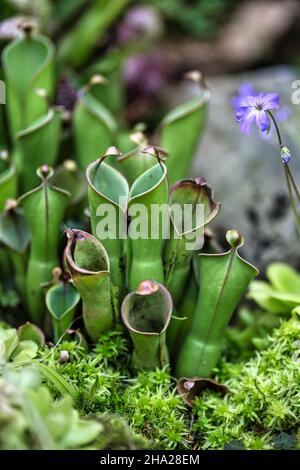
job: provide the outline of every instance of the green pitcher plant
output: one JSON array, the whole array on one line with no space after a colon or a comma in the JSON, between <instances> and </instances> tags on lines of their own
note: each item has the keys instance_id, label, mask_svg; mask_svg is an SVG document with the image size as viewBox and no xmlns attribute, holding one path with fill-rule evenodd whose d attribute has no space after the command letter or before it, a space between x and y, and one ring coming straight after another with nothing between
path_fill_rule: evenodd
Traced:
<instances>
[{"instance_id":1,"label":"green pitcher plant","mask_svg":"<svg viewBox=\"0 0 300 470\"><path fill-rule=\"evenodd\" d=\"M110 269L112 282L118 289L121 296L125 291L125 263L124 259L125 255L122 234L124 230L124 218L126 215L129 186L127 181L121 173L110 165L105 162L103 157L91 163L87 168L86 174L88 185L88 192L92 234L98 238L97 232L99 232L101 225L108 235L101 238L101 242L106 250L108 254L110 262ZM106 153L107 157L120 154L116 148L109 148ZM113 226L106 221L108 216L112 216ZM106 209L102 211L102 206Z\"/></svg>"},{"instance_id":2,"label":"green pitcher plant","mask_svg":"<svg viewBox=\"0 0 300 470\"><path fill-rule=\"evenodd\" d=\"M158 212L154 228L152 225L150 211L154 205L168 204L168 192L167 169L161 160L156 158L156 164L145 171L136 179L130 189L126 178L116 169L104 161L114 149L108 149L105 156L90 164L87 169L88 189L92 231L93 235L97 237L101 236L101 241L106 249L110 258L112 281L118 288L121 296L124 292L126 283L125 258L127 266L129 288L133 291L146 276L163 283L164 277L164 271L162 257L163 242L162 213ZM147 233L142 238L130 236L127 241L127 216L129 221L128 230L129 235L136 230L140 222L139 207L143 207L144 215L148 222L144 228ZM151 238L150 234L156 230L155 238ZM107 222L110 215L113 223ZM118 155L116 148L114 153ZM102 235L98 235L101 229Z\"/></svg>"},{"instance_id":3,"label":"green pitcher plant","mask_svg":"<svg viewBox=\"0 0 300 470\"><path fill-rule=\"evenodd\" d=\"M86 330L93 341L98 339L101 332L113 328L116 322L114 290L111 282L110 271L110 265L108 255L102 244L93 236L81 230L67 229L66 233L68 240L64 255L64 262L73 282L77 289L81 297L83 304L83 319Z\"/></svg>"},{"instance_id":4,"label":"green pitcher plant","mask_svg":"<svg viewBox=\"0 0 300 470\"><path fill-rule=\"evenodd\" d=\"M154 369L157 367L161 368L169 364L169 357L166 345L166 330L170 321L172 312L172 299L169 292L162 284L152 281L145 280L140 283L137 289L126 296L122 304L121 311L123 321L129 332L133 342L132 367L139 369Z\"/></svg>"},{"instance_id":5,"label":"green pitcher plant","mask_svg":"<svg viewBox=\"0 0 300 470\"><path fill-rule=\"evenodd\" d=\"M61 125L61 111L57 108L49 108L48 112L35 120L27 127L17 132L16 137L16 149L14 155L14 160L16 165L21 193L27 192L35 187L38 183L39 179L36 173L33 169L45 164L53 167L56 163L59 148ZM37 90L43 95L44 90ZM41 99L45 98L42 95Z\"/></svg>"},{"instance_id":6,"label":"green pitcher plant","mask_svg":"<svg viewBox=\"0 0 300 470\"><path fill-rule=\"evenodd\" d=\"M99 75L94 75L85 87L79 90L73 116L74 135L77 160L80 168L83 170L92 162L105 152L106 149L111 145L115 138L116 130L117 125L114 118L106 107L91 93L91 89L95 86L105 84L104 78Z\"/></svg>"},{"instance_id":7,"label":"green pitcher plant","mask_svg":"<svg viewBox=\"0 0 300 470\"><path fill-rule=\"evenodd\" d=\"M7 150L2 150L0 153L0 212L4 210L6 199L15 199L17 196L17 176L16 171L15 164L11 162Z\"/></svg>"},{"instance_id":8,"label":"green pitcher plant","mask_svg":"<svg viewBox=\"0 0 300 470\"><path fill-rule=\"evenodd\" d=\"M66 159L59 166L54 169L54 173L51 179L51 183L55 186L65 190L70 193L71 197L70 197L66 212L66 217L71 217L75 215L84 209L86 200L87 190L85 179L82 173L79 169L77 164L74 160Z\"/></svg>"},{"instance_id":9,"label":"green pitcher plant","mask_svg":"<svg viewBox=\"0 0 300 470\"><path fill-rule=\"evenodd\" d=\"M176 309L167 333L168 346L172 351L178 348L178 337L182 329L186 327L187 321L183 321L185 315L178 307L181 300L185 297L184 293L188 288L187 283L191 270L191 261L194 253L199 251L204 243L204 234L205 226L213 220L217 215L220 209L220 203L214 203L212 190L204 178L199 177L193 180L191 179L181 180L173 185L170 190L169 204L171 219L171 226L170 237L166 242L164 257L166 277L166 285L170 292ZM193 279L189 278L189 283L193 284Z\"/></svg>"},{"instance_id":10,"label":"green pitcher plant","mask_svg":"<svg viewBox=\"0 0 300 470\"><path fill-rule=\"evenodd\" d=\"M24 33L22 37L18 38L6 46L2 54L4 71L6 81L8 118L11 136L12 140L15 141L17 132L27 128L34 120L47 113L47 103L36 94L36 89L45 89L50 99L53 97L55 84L54 69L54 46L48 38L33 33L32 26L29 22L24 22L22 28Z\"/></svg>"},{"instance_id":11,"label":"green pitcher plant","mask_svg":"<svg viewBox=\"0 0 300 470\"><path fill-rule=\"evenodd\" d=\"M125 89L119 78L130 48L106 49L105 57L81 67L89 58L96 42L129 2L125 0L98 0L81 10L82 1L73 9L77 16L73 29L54 32L58 50L58 61L51 40L34 32L31 22L22 21L20 36L3 48L2 57L7 106L1 108L0 151L0 297L7 284L21 305L17 320L32 321L22 326L18 333L20 343L32 341L42 348L46 339L38 327L44 327L48 339L73 341L87 350L90 343L97 343L115 330L126 334L131 343L133 371L168 367L177 378L183 378L183 392L192 396L206 384L214 383L211 379L220 356L224 334L237 305L258 271L238 254L244 239L236 229L226 232L230 250L225 254L209 231L220 210L220 203L215 201L212 189L204 177L187 178L192 159L205 127L210 95L199 72L191 72L186 76L194 82L197 92L166 114L158 128L133 120L122 108L121 91ZM297 290L299 281L291 271L278 264L270 267L267 273L270 284L260 281L251 283L250 295L260 306L279 314L288 313L291 305L297 309ZM59 13L71 23L73 6ZM281 146L281 158L289 160L288 150ZM8 340L17 336L15 332L7 334Z\"/></svg>"},{"instance_id":12,"label":"green pitcher plant","mask_svg":"<svg viewBox=\"0 0 300 470\"><path fill-rule=\"evenodd\" d=\"M160 283L164 283L164 271L162 255L164 241L163 236L163 213L159 211L155 214L155 218L151 217L151 212L154 207L160 208L160 206L168 203L168 195L169 189L167 177L167 169L164 163L160 162L150 168L137 178L130 189L128 210L129 220L129 228L131 251L131 258L129 282L129 289L134 290L146 277L151 280L155 280ZM144 228L146 237L134 237L131 233L134 226L135 231L140 222L140 217L135 217L137 214L145 216L146 223ZM139 210L145 211L144 214Z\"/></svg>"},{"instance_id":13,"label":"green pitcher plant","mask_svg":"<svg viewBox=\"0 0 300 470\"><path fill-rule=\"evenodd\" d=\"M28 257L28 248L30 240L29 230L23 210L17 205L17 201L9 198L6 202L4 211L0 213L0 243L6 248L6 252L8 253L14 268L15 280L16 286L23 301L26 301L26 272Z\"/></svg>"},{"instance_id":14,"label":"green pitcher plant","mask_svg":"<svg viewBox=\"0 0 300 470\"><path fill-rule=\"evenodd\" d=\"M193 179L180 180L170 188L169 206L170 206L172 222L170 239L167 241L165 250L166 284L176 305L181 299L190 270L190 265L193 254L200 247L197 247L197 237L200 241L204 241L204 228L208 224L217 216L220 209L220 203L214 203L213 198L212 189L204 178L200 178ZM180 209L183 212L185 205L189 205L189 211L186 218L185 223L178 224L177 218L172 215L172 207ZM197 208L201 208L203 212L197 216ZM191 249L193 241L195 244L195 250ZM182 222L181 217L178 222Z\"/></svg>"},{"instance_id":15,"label":"green pitcher plant","mask_svg":"<svg viewBox=\"0 0 300 470\"><path fill-rule=\"evenodd\" d=\"M120 169L127 179L131 186L137 178L143 173L157 163L157 158L162 156L166 154L164 150L165 149L157 148L148 145L148 141L142 131L138 131L129 136L129 137L133 144L135 144L134 148L130 150L124 154L118 157L118 161Z\"/></svg>"},{"instance_id":16,"label":"green pitcher plant","mask_svg":"<svg viewBox=\"0 0 300 470\"><path fill-rule=\"evenodd\" d=\"M46 305L51 315L55 343L66 333L66 332L71 326L74 319L76 308L80 300L80 295L72 283L70 283L68 275L62 274L59 281L53 285L47 290L46 297Z\"/></svg>"},{"instance_id":17,"label":"green pitcher plant","mask_svg":"<svg viewBox=\"0 0 300 470\"><path fill-rule=\"evenodd\" d=\"M164 118L160 126L161 130L160 141L160 145L167 150L170 156L167 162L169 179L171 184L182 178L186 177L190 167L192 159L198 143L203 131L206 120L207 109L207 105L210 99L210 92L203 83L201 74L197 71L193 71L187 74L187 78L191 79L200 85L197 95L193 98L188 100L169 112Z\"/></svg>"},{"instance_id":18,"label":"green pitcher plant","mask_svg":"<svg viewBox=\"0 0 300 470\"><path fill-rule=\"evenodd\" d=\"M225 237L232 248L224 254L200 254L199 272L200 282L200 290L190 330L181 346L176 365L176 376L181 377L209 377L212 373L221 354L222 340L224 333L236 306L251 280L258 274L257 269L242 258L237 251L244 241L240 233L236 230L229 230Z\"/></svg>"},{"instance_id":19,"label":"green pitcher plant","mask_svg":"<svg viewBox=\"0 0 300 470\"><path fill-rule=\"evenodd\" d=\"M62 222L69 197L69 193L52 185L49 180L53 174L52 168L44 165L37 170L38 177L42 180L41 185L22 196L19 200L19 204L24 210L25 217L29 228L31 239L31 245L29 261L26 276L26 290L27 304L32 320L39 325L43 324L46 309L43 288L43 284L50 281L53 269L59 264L58 257L58 246Z\"/></svg>"}]
</instances>

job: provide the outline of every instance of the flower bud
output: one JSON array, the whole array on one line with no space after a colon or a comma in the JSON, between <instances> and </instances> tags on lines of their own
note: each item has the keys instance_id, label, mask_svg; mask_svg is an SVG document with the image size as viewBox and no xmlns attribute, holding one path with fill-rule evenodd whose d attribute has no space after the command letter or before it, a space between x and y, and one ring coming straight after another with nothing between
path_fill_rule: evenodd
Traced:
<instances>
[{"instance_id":1,"label":"flower bud","mask_svg":"<svg viewBox=\"0 0 300 470\"><path fill-rule=\"evenodd\" d=\"M290 161L291 157L291 154L288 148L284 146L284 147L281 148L281 157L284 164L286 164Z\"/></svg>"}]
</instances>

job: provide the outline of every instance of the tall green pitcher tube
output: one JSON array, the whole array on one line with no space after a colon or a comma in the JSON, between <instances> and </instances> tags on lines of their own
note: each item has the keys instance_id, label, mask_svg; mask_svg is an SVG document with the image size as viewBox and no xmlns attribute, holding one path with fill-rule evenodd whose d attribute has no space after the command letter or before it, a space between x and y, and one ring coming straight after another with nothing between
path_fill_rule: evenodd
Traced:
<instances>
[{"instance_id":1,"label":"tall green pitcher tube","mask_svg":"<svg viewBox=\"0 0 300 470\"><path fill-rule=\"evenodd\" d=\"M216 217L220 209L220 203L215 203L213 199L213 193L211 188L203 177L196 177L198 178L180 180L172 186L170 192L169 205L172 219L171 228L171 235L169 240L167 240L164 255L166 271L166 285L169 290L176 306L180 302L185 288L190 269L191 261L193 254L201 248L204 241L204 227ZM176 210L172 211L173 207L179 209L179 217L176 217ZM201 244L200 248L197 242L198 238Z\"/></svg>"},{"instance_id":2,"label":"tall green pitcher tube","mask_svg":"<svg viewBox=\"0 0 300 470\"><path fill-rule=\"evenodd\" d=\"M109 257L111 278L113 285L119 289L120 296L123 296L125 292L125 276L124 245L122 235L122 227L127 230L126 225L126 215L129 187L126 179L115 169L101 158L90 164L87 169L86 174L88 185L89 208L90 206L92 233L103 245L107 252ZM117 148L110 151L115 151L117 154Z\"/></svg>"},{"instance_id":3,"label":"tall green pitcher tube","mask_svg":"<svg viewBox=\"0 0 300 470\"><path fill-rule=\"evenodd\" d=\"M97 239L84 231L72 229L67 229L66 232L68 238L68 242L64 254L64 259L66 267L82 299L83 305L83 318L86 329L90 337L95 341L99 338L100 333L113 327L115 322L115 317L114 302L110 277L110 268L109 259L105 249Z\"/></svg>"},{"instance_id":4,"label":"tall green pitcher tube","mask_svg":"<svg viewBox=\"0 0 300 470\"><path fill-rule=\"evenodd\" d=\"M169 364L169 358L165 340L166 331L171 318L172 310L172 299L166 288L161 284L147 280L140 283L136 291L128 294L123 301L121 311L123 322L128 329L133 342L134 348L132 358L132 364L134 368L154 369L157 367L163 367Z\"/></svg>"},{"instance_id":5,"label":"tall green pitcher tube","mask_svg":"<svg viewBox=\"0 0 300 470\"><path fill-rule=\"evenodd\" d=\"M141 281L148 279L163 283L164 281L164 273L162 257L162 252L164 241L164 222L169 222L167 205L169 188L168 183L166 166L161 162L150 168L137 178L131 188L129 196L128 210L128 214L130 222L128 230L131 248L131 261L129 281L129 287L132 291L136 289Z\"/></svg>"},{"instance_id":6,"label":"tall green pitcher tube","mask_svg":"<svg viewBox=\"0 0 300 470\"><path fill-rule=\"evenodd\" d=\"M217 363L220 356L223 336L235 308L250 282L258 273L256 268L241 258L237 250L243 243L243 238L237 230L229 230L226 235L227 240L231 247L228 252L221 254L200 254L200 272L201 286L193 320L190 330L182 344L176 366L176 377L209 377Z\"/></svg>"},{"instance_id":7,"label":"tall green pitcher tube","mask_svg":"<svg viewBox=\"0 0 300 470\"><path fill-rule=\"evenodd\" d=\"M30 255L26 279L26 292L27 302L31 317L34 322L40 325L43 323L45 311L45 297L43 291L43 285L51 280L52 276L52 270L59 264L58 257L58 245L61 227L65 211L69 197L69 193L53 186L49 183L49 179L53 175L53 170L45 164L37 170L38 175L42 180L42 184L36 188L22 196L19 201L24 210L25 217L28 224L31 237L31 246Z\"/></svg>"},{"instance_id":8,"label":"tall green pitcher tube","mask_svg":"<svg viewBox=\"0 0 300 470\"><path fill-rule=\"evenodd\" d=\"M40 35L32 35L31 25L27 25L23 28L25 33L23 37L16 39L3 49L2 59L7 85L7 105L9 122L12 140L14 140L17 132L28 127L34 120L47 112L48 104L36 94L36 89L41 88L45 89L50 99L53 97L55 84L54 69L54 46L48 38Z\"/></svg>"},{"instance_id":9,"label":"tall green pitcher tube","mask_svg":"<svg viewBox=\"0 0 300 470\"><path fill-rule=\"evenodd\" d=\"M6 150L0 151L0 213L5 209L5 204L7 199L15 199L17 195L17 177L15 165L12 163L10 163L8 153Z\"/></svg>"},{"instance_id":10,"label":"tall green pitcher tube","mask_svg":"<svg viewBox=\"0 0 300 470\"><path fill-rule=\"evenodd\" d=\"M187 74L191 79L197 83L197 89L200 84L200 86L195 97L178 106L166 115L161 124L161 133L160 142L161 146L169 152L170 157L167 162L169 181L172 184L186 176L189 170L190 165L198 143L202 136L206 121L207 109L207 105L210 99L210 93L208 89L204 87L200 73L196 71Z\"/></svg>"},{"instance_id":11,"label":"tall green pitcher tube","mask_svg":"<svg viewBox=\"0 0 300 470\"><path fill-rule=\"evenodd\" d=\"M91 93L91 88L95 85L102 83L101 76L95 76L91 78L90 82L79 91L76 104L73 115L74 140L77 160L80 168L84 171L87 166L105 152L106 148L115 140L116 129L117 125L109 110Z\"/></svg>"},{"instance_id":12,"label":"tall green pitcher tube","mask_svg":"<svg viewBox=\"0 0 300 470\"><path fill-rule=\"evenodd\" d=\"M38 178L34 169L41 165L46 164L50 166L54 166L56 162L60 141L61 121L61 113L59 109L54 108L50 108L48 112L32 122L29 126L23 129L16 134L16 139L17 149L14 155L15 162L19 179L20 192L22 194L34 188L38 183Z\"/></svg>"}]
</instances>

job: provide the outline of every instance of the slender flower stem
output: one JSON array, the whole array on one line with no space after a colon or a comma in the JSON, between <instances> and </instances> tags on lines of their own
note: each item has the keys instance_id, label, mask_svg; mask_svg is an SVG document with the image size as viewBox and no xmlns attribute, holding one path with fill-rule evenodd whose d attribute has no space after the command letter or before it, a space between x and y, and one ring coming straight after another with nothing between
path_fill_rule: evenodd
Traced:
<instances>
[{"instance_id":1,"label":"slender flower stem","mask_svg":"<svg viewBox=\"0 0 300 470\"><path fill-rule=\"evenodd\" d=\"M293 176L289 167L288 164L285 164L289 178L291 182L295 192L297 196L298 201L300 202L300 193Z\"/></svg>"},{"instance_id":2,"label":"slender flower stem","mask_svg":"<svg viewBox=\"0 0 300 470\"><path fill-rule=\"evenodd\" d=\"M279 143L281 149L283 146L283 144L279 128L275 119L271 111L269 110L267 110L267 112L271 119L274 125L277 135L277 136Z\"/></svg>"},{"instance_id":3,"label":"slender flower stem","mask_svg":"<svg viewBox=\"0 0 300 470\"><path fill-rule=\"evenodd\" d=\"M294 198L293 190L291 182L289 175L289 169L287 165L283 163L285 174L288 191L291 204L292 212L293 212L297 228L298 233L300 236L300 218L298 212L297 214L297 210Z\"/></svg>"},{"instance_id":4,"label":"slender flower stem","mask_svg":"<svg viewBox=\"0 0 300 470\"><path fill-rule=\"evenodd\" d=\"M294 215L298 233L300 236L300 216L297 210L294 196L296 196L298 202L300 205L300 193L288 164L288 163L283 161L284 170L285 174L288 191L291 205L292 211ZM267 113L271 119L274 125L276 132L279 144L281 151L284 147L281 136L279 128L275 118L270 110L266 110Z\"/></svg>"}]
</instances>

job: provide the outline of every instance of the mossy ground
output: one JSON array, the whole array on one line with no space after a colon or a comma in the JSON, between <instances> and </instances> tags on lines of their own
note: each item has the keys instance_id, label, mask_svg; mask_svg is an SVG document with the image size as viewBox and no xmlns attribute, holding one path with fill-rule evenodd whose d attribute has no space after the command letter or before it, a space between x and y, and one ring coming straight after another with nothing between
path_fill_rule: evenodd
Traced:
<instances>
[{"instance_id":1,"label":"mossy ground","mask_svg":"<svg viewBox=\"0 0 300 470\"><path fill-rule=\"evenodd\" d=\"M73 342L63 342L54 348L45 347L40 353L40 360L61 374L78 392L77 407L81 415L95 414L100 413L118 415L125 418L134 432L145 438L145 445L151 448L172 449L214 449L235 448L257 449L294 448L298 446L300 441L299 423L300 419L300 363L299 358L300 322L297 316L287 321L283 321L270 337L268 347L263 351L255 352L250 360L234 363L221 360L215 372L219 381L226 384L231 392L223 399L216 392L206 391L196 400L192 411L185 405L176 391L176 382L171 376L168 370L158 370L151 372L141 372L135 377L130 370L129 344L122 333L110 333L103 335L90 353L86 353ZM58 363L61 350L68 350L69 360L63 364ZM55 396L60 395L55 382L49 381L48 385Z\"/></svg>"}]
</instances>

